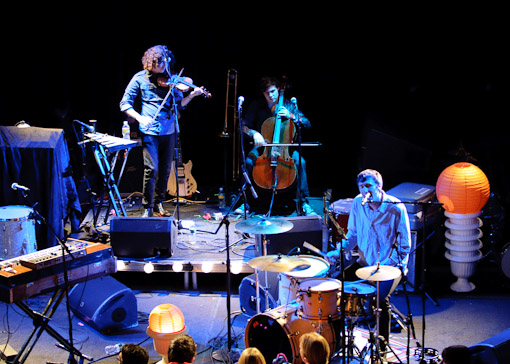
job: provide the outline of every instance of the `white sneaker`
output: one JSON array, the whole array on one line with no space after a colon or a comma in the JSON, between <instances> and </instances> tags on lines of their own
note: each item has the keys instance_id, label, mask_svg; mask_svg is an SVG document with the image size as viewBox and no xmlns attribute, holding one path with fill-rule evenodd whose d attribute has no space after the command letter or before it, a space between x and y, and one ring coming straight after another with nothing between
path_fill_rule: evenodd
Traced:
<instances>
[{"instance_id":1,"label":"white sneaker","mask_svg":"<svg viewBox=\"0 0 510 364\"><path fill-rule=\"evenodd\" d=\"M151 208L148 208L144 209L144 210L141 216L142 217L152 217L153 215L153 209Z\"/></svg>"},{"instance_id":2,"label":"white sneaker","mask_svg":"<svg viewBox=\"0 0 510 364\"><path fill-rule=\"evenodd\" d=\"M156 206L155 210L158 215L162 217L172 216L171 215L171 213L165 210L162 204L163 203L157 203Z\"/></svg>"}]
</instances>

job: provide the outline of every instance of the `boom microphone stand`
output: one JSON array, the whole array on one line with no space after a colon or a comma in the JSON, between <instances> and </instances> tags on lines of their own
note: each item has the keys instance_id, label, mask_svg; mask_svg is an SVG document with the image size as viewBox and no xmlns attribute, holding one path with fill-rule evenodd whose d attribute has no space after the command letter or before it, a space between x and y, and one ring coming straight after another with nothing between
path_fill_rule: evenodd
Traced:
<instances>
[{"instance_id":1,"label":"boom microphone stand","mask_svg":"<svg viewBox=\"0 0 510 364\"><path fill-rule=\"evenodd\" d=\"M396 204L400 203L414 205L418 205L422 206L423 220L422 235L423 235L421 244L421 254L422 252L421 261L422 266L421 269L421 280L419 289L421 294L422 312L422 334L421 343L422 347L420 363L423 364L426 362L424 358L425 352L426 313L426 298L428 298L436 305L434 306L439 306L439 303L430 296L426 291L426 273L427 269L426 262L426 254L425 243L427 238L426 233L426 218L429 206L434 205L442 205L442 203L438 202L427 201L423 202L417 201L402 201L398 202L386 201L382 201L385 203L389 203ZM415 250L417 250L417 246Z\"/></svg>"},{"instance_id":2,"label":"boom microphone stand","mask_svg":"<svg viewBox=\"0 0 510 364\"><path fill-rule=\"evenodd\" d=\"M83 354L73 346L72 323L70 312L69 299L68 295L69 281L68 273L65 255L67 253L74 260L75 258L67 245L60 238L52 226L38 211L35 207L37 203L33 205L27 195L25 190L21 190L23 197L32 208L37 219L46 225L51 232L56 238L62 249L62 257L64 284L64 288L57 288L42 314L31 310L27 305L22 302L15 303L33 319L34 328L15 358L12 363L15 364L24 363L44 330L45 330L60 343L63 348L69 352L68 364L77 364L76 355L80 358L82 364L84 359L91 360L91 358ZM60 334L49 325L51 317L65 295L66 297L66 308L69 320L69 341L65 340ZM29 347L27 346L34 338L33 344ZM27 351L21 359L22 354L26 349Z\"/></svg>"}]
</instances>

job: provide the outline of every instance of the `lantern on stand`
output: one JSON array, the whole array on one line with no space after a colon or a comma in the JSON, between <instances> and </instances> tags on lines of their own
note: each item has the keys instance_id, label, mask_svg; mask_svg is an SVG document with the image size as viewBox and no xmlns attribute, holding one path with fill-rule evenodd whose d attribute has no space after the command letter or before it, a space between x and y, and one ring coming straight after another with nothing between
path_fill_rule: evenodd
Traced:
<instances>
[{"instance_id":1,"label":"lantern on stand","mask_svg":"<svg viewBox=\"0 0 510 364\"><path fill-rule=\"evenodd\" d=\"M149 316L149 324L146 331L148 336L152 337L155 351L162 356L162 360L157 363L159 364L168 364L168 350L171 343L178 335L187 333L187 329L185 325L184 318L181 310L177 306L167 303L165 304L160 304L152 310Z\"/></svg>"},{"instance_id":2,"label":"lantern on stand","mask_svg":"<svg viewBox=\"0 0 510 364\"><path fill-rule=\"evenodd\" d=\"M447 229L445 233L447 240L445 244L447 249L445 256L449 260L452 273L458 279L450 287L454 292L471 292L476 286L468 280L473 274L477 263L482 257L481 249L482 245L481 238L483 234L481 230L482 222L479 216L490 195L490 187L488 179L481 169L470 163L460 162L447 167L439 176L436 186L436 194L438 199L443 205L447 219L445 223Z\"/></svg>"}]
</instances>

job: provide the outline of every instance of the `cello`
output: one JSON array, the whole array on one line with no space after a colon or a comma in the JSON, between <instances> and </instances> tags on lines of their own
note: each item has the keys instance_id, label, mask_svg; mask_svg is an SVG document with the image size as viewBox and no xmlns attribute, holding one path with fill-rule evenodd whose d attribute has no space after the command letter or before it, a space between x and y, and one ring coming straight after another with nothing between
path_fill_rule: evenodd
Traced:
<instances>
[{"instance_id":1,"label":"cello","mask_svg":"<svg viewBox=\"0 0 510 364\"><path fill-rule=\"evenodd\" d=\"M271 143L271 146L266 146L263 153L257 159L253 168L253 181L260 187L266 189L280 190L290 187L296 178L297 170L294 160L289 154L288 146L282 146L282 144L287 144L293 141L296 133L295 126L291 119L282 120L278 112L283 105L284 95L286 85L285 78L279 90L279 96L278 103L273 106L273 111L275 115L265 120L261 129L261 133L267 143Z\"/></svg>"}]
</instances>

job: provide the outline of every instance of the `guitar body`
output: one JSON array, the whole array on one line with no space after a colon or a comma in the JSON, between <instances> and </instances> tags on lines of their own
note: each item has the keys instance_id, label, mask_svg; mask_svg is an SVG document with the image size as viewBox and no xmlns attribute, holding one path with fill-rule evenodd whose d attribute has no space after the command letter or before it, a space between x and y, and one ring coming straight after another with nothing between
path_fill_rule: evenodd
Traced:
<instances>
[{"instance_id":1,"label":"guitar body","mask_svg":"<svg viewBox=\"0 0 510 364\"><path fill-rule=\"evenodd\" d=\"M192 164L191 160L184 164L182 161L182 154L180 138L179 136L177 143L177 177L176 179L175 165L175 161L172 165L169 178L167 184L167 191L169 195L174 196L184 197L188 197L197 191L197 185L196 181L191 174Z\"/></svg>"},{"instance_id":2,"label":"guitar body","mask_svg":"<svg viewBox=\"0 0 510 364\"><path fill-rule=\"evenodd\" d=\"M197 191L197 184L194 178L191 173L192 165L192 161L188 161L188 162L177 168L178 172L178 184L175 176L175 168L172 168L170 175L168 180L167 191L171 196L177 196L177 190L180 197L188 197Z\"/></svg>"}]
</instances>

